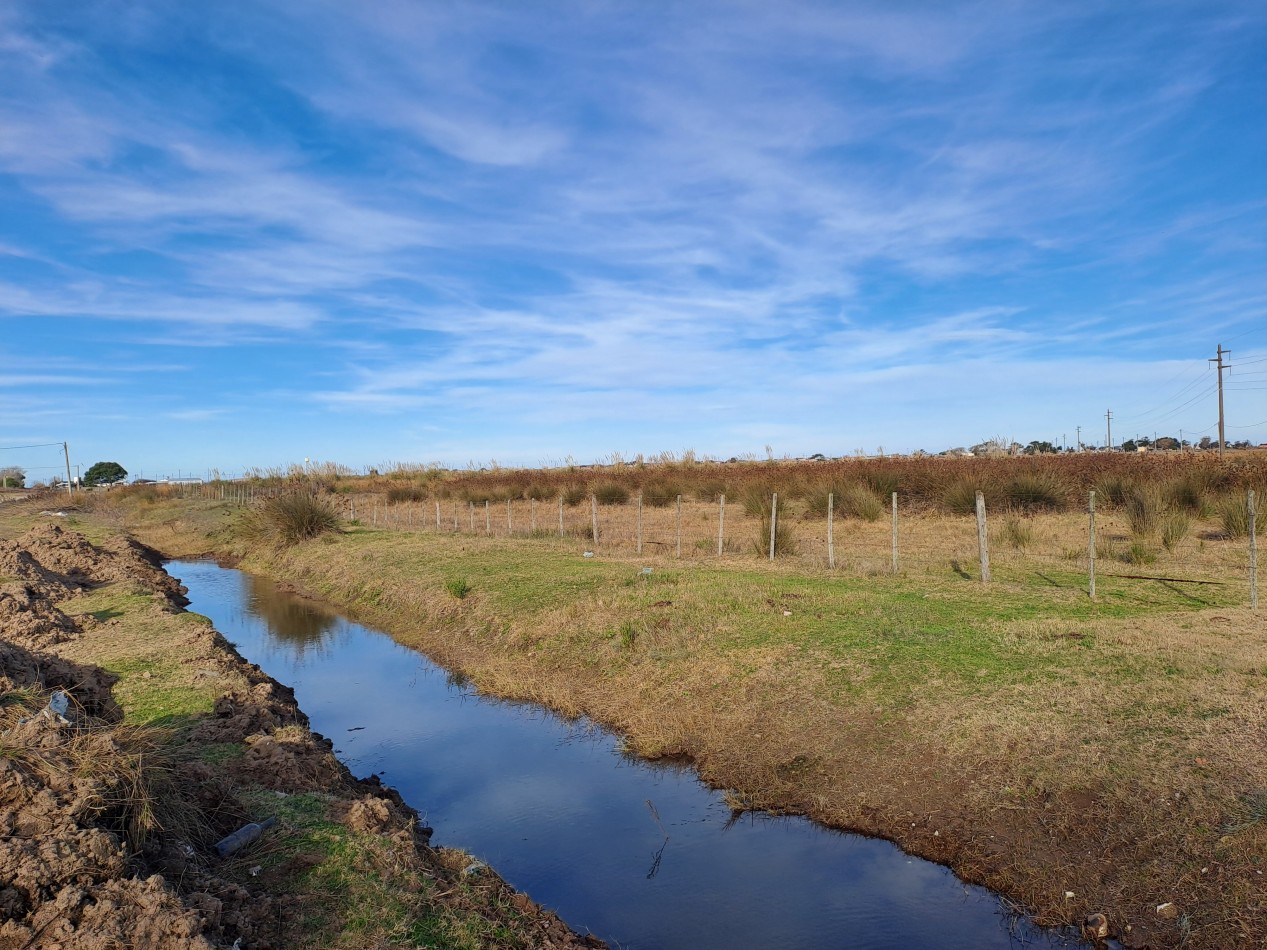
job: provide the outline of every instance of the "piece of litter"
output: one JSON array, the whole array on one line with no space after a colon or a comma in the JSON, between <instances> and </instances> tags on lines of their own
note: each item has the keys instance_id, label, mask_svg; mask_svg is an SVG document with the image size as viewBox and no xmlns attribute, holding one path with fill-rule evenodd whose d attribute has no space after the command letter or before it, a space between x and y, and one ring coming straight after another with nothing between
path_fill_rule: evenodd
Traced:
<instances>
[{"instance_id":1,"label":"piece of litter","mask_svg":"<svg viewBox=\"0 0 1267 950\"><path fill-rule=\"evenodd\" d=\"M250 876L255 877L261 873L262 869L262 865L256 865L249 869Z\"/></svg>"},{"instance_id":2,"label":"piece of litter","mask_svg":"<svg viewBox=\"0 0 1267 950\"><path fill-rule=\"evenodd\" d=\"M645 567L641 569L640 574L645 575L649 575L653 573L653 569L649 567Z\"/></svg>"},{"instance_id":3,"label":"piece of litter","mask_svg":"<svg viewBox=\"0 0 1267 950\"><path fill-rule=\"evenodd\" d=\"M787 617L792 615L792 612L788 610L784 610L783 612L783 616Z\"/></svg>"},{"instance_id":4,"label":"piece of litter","mask_svg":"<svg viewBox=\"0 0 1267 950\"><path fill-rule=\"evenodd\" d=\"M1064 894L1065 899L1068 900L1075 898L1075 893L1072 891L1065 891Z\"/></svg>"},{"instance_id":5,"label":"piece of litter","mask_svg":"<svg viewBox=\"0 0 1267 950\"><path fill-rule=\"evenodd\" d=\"M582 556L585 558L590 558L594 557L594 553L590 551L585 551Z\"/></svg>"}]
</instances>

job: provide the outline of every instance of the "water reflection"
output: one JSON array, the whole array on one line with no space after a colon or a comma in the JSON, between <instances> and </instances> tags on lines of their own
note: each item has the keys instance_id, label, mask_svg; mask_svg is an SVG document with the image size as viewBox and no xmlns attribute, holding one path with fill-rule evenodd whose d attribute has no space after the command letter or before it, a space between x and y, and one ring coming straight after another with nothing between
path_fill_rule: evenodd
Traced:
<instances>
[{"instance_id":1,"label":"water reflection","mask_svg":"<svg viewBox=\"0 0 1267 950\"><path fill-rule=\"evenodd\" d=\"M467 849L582 931L589 929L623 950L735 948L947 948L1068 947L1076 942L1014 919L988 891L961 883L947 869L906 855L886 842L830 831L803 819L731 811L722 795L703 787L686 764L670 761L652 765L624 754L621 742L587 722L566 721L530 704L491 701L473 693L467 683L385 637L244 575L201 562L183 562L168 567L188 586L193 609L207 615L242 653L294 689L314 728L333 739L339 755L357 775L380 774L436 828L436 843Z\"/></svg>"}]
</instances>

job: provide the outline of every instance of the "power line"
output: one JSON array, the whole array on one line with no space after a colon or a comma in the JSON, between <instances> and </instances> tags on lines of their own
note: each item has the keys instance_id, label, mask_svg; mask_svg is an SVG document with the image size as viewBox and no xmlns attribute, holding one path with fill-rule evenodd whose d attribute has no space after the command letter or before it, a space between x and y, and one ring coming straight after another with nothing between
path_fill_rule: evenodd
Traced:
<instances>
[{"instance_id":1,"label":"power line","mask_svg":"<svg viewBox=\"0 0 1267 950\"><path fill-rule=\"evenodd\" d=\"M48 443L13 446L0 446L0 451L26 449L48 447L60 447L64 444L61 442Z\"/></svg>"},{"instance_id":2,"label":"power line","mask_svg":"<svg viewBox=\"0 0 1267 950\"><path fill-rule=\"evenodd\" d=\"M1207 371L1209 367L1201 367L1196 377L1176 392L1165 398L1154 408L1121 421L1129 422L1144 418L1165 409L1168 404L1181 397L1194 386L1199 384Z\"/></svg>"}]
</instances>

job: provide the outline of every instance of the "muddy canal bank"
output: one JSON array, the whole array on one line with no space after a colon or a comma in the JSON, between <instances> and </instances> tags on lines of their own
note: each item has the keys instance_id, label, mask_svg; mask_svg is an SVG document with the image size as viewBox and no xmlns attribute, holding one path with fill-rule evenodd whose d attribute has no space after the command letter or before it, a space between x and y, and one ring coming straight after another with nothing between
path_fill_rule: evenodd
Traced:
<instances>
[{"instance_id":1,"label":"muddy canal bank","mask_svg":"<svg viewBox=\"0 0 1267 950\"><path fill-rule=\"evenodd\" d=\"M45 524L0 545L0 748L0 948L263 948L403 946L577 948L603 945L573 933L557 918L464 853L430 846L431 832L397 794L374 779L356 780L309 725L292 692L247 661L206 621L184 610L183 589L160 568L155 552L124 539L96 547L74 532ZM215 844L244 825L272 817L278 822L253 843L225 859Z\"/></svg>"}]
</instances>

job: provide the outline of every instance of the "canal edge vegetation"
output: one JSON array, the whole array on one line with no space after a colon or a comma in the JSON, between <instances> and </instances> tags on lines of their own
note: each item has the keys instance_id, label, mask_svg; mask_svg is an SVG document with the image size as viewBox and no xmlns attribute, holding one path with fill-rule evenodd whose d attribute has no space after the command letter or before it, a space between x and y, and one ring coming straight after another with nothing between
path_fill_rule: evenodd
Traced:
<instances>
[{"instance_id":1,"label":"canal edge vegetation","mask_svg":"<svg viewBox=\"0 0 1267 950\"><path fill-rule=\"evenodd\" d=\"M248 543L235 527L241 511L227 502L138 493L103 498L94 517L127 526L170 554L215 553L319 597L423 650L491 695L536 700L569 715L586 714L618 730L639 755L691 757L707 781L729 789L736 807L802 812L831 825L883 836L1013 898L1046 924L1067 924L1101 912L1127 946L1241 946L1263 942L1265 913L1262 883L1267 831L1259 806L1267 781L1262 751L1267 710L1267 657L1261 620L1216 587L1197 598L1182 590L1103 577L1098 602L1088 601L1077 573L1001 571L987 590L970 577L841 576L758 561L680 564L666 555L585 557L578 539L465 537L355 525L290 548ZM457 579L467 591L460 600L447 587ZM1171 917L1155 913L1163 903L1179 910Z\"/></svg>"},{"instance_id":2,"label":"canal edge vegetation","mask_svg":"<svg viewBox=\"0 0 1267 950\"><path fill-rule=\"evenodd\" d=\"M10 505L0 515L5 615L0 753L11 780L5 804L19 831L6 842L6 922L0 936L23 945L64 945L92 935L156 949L225 946L343 947L514 948L603 946L581 937L462 851L432 847L415 813L375 781L357 781L335 760L328 743L311 733L290 692L244 661L203 617L186 611L165 574L139 560L114 566L119 543L94 548L82 535ZM278 826L226 860L215 857L214 843L238 827L270 816ZM53 828L68 867L37 856L21 828ZM79 525L100 542L114 533L84 522ZM42 787L42 794L24 798L21 789Z\"/></svg>"}]
</instances>

